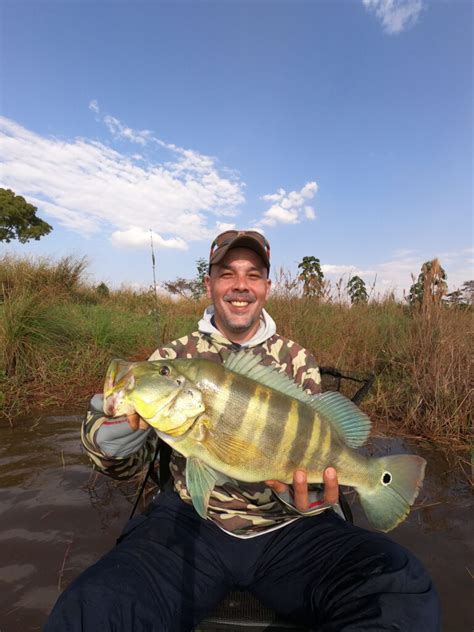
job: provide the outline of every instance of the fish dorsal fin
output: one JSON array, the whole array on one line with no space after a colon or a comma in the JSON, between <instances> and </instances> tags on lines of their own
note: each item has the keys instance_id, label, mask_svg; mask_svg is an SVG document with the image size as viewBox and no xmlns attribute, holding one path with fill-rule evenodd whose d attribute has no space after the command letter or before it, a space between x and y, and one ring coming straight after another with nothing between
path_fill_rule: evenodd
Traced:
<instances>
[{"instance_id":1,"label":"fish dorsal fin","mask_svg":"<svg viewBox=\"0 0 474 632\"><path fill-rule=\"evenodd\" d=\"M349 447L356 448L362 446L365 442L371 430L371 422L368 416L358 408L358 406L345 396L338 392L327 392L311 397L311 406L327 421L335 428L342 439Z\"/></svg>"},{"instance_id":2,"label":"fish dorsal fin","mask_svg":"<svg viewBox=\"0 0 474 632\"><path fill-rule=\"evenodd\" d=\"M278 371L276 367L261 365L261 357L245 351L240 351L229 355L223 364L227 369L281 392L310 406L330 424L334 427L343 441L350 447L361 447L370 433L371 425L370 419L354 403L339 392L328 392L316 395L309 395L289 377L285 374Z\"/></svg>"},{"instance_id":3,"label":"fish dorsal fin","mask_svg":"<svg viewBox=\"0 0 474 632\"><path fill-rule=\"evenodd\" d=\"M266 366L261 363L262 358L249 352L244 351L240 351L231 355L225 360L224 365L227 369L267 386L307 404L311 406L312 397L308 394L284 373L279 372L277 368L273 366Z\"/></svg>"}]
</instances>

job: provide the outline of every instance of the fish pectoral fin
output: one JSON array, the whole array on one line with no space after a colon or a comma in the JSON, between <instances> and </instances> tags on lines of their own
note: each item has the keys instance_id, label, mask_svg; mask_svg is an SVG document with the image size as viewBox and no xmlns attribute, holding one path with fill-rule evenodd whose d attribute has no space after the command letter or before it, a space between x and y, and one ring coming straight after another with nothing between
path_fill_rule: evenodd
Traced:
<instances>
[{"instance_id":1,"label":"fish pectoral fin","mask_svg":"<svg viewBox=\"0 0 474 632\"><path fill-rule=\"evenodd\" d=\"M186 486L190 494L194 508L201 517L207 519L207 512L210 494L217 484L221 485L230 480L226 476L212 468L196 457L189 457L186 463Z\"/></svg>"},{"instance_id":2,"label":"fish pectoral fin","mask_svg":"<svg viewBox=\"0 0 474 632\"><path fill-rule=\"evenodd\" d=\"M248 442L221 431L219 434L220 442L206 442L206 448L221 461L226 464L236 466L243 464L247 464L253 461L263 459L264 456L258 447Z\"/></svg>"}]
</instances>

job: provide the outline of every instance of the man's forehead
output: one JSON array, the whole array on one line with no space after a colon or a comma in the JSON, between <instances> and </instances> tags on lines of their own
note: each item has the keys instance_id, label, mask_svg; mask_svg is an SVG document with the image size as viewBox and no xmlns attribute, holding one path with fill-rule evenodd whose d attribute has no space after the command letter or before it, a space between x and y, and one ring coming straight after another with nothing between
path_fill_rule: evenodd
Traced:
<instances>
[{"instance_id":1,"label":"man's forehead","mask_svg":"<svg viewBox=\"0 0 474 632\"><path fill-rule=\"evenodd\" d=\"M247 264L252 267L266 270L266 267L260 256L252 249L242 247L238 247L229 250L221 261L213 266L220 267L229 267L234 265Z\"/></svg>"}]
</instances>

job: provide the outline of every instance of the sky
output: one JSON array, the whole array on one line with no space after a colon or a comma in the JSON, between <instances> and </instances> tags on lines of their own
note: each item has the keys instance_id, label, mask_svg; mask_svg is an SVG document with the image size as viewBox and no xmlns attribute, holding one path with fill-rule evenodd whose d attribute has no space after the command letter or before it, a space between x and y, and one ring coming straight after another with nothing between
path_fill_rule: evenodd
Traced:
<instances>
[{"instance_id":1,"label":"sky","mask_svg":"<svg viewBox=\"0 0 474 632\"><path fill-rule=\"evenodd\" d=\"M303 256L318 257L328 280L358 274L379 292L407 289L425 261L439 256L452 290L474 276L472 209L472 3L459 0L278 0L161 1L133 0L0 0L0 187L10 188L38 207L38 215L54 226L50 235L30 244L0 244L0 251L31 256L87 256L90 282L141 287L152 283L150 238L153 234L158 281L196 276L196 259L207 256L213 236L228 228L263 230L271 244L273 273L282 268L294 275Z\"/></svg>"}]
</instances>

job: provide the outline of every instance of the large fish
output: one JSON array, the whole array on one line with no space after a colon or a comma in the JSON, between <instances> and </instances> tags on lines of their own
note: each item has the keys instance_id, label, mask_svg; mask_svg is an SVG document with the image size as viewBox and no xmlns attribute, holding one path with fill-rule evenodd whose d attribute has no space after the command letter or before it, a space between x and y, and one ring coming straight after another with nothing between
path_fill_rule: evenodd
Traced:
<instances>
[{"instance_id":1,"label":"large fish","mask_svg":"<svg viewBox=\"0 0 474 632\"><path fill-rule=\"evenodd\" d=\"M407 516L422 484L426 462L416 455L398 455L375 458L361 455L354 449L363 445L370 431L371 421L357 406L339 392L329 392L319 395L308 395L289 378L272 367L263 366L258 356L242 351L231 355L223 365L204 359L177 359L130 363L115 359L109 367L104 386L104 412L112 417L136 412L154 428L162 439L187 458L186 482L195 510L205 518L210 494L215 485L224 484L228 479L246 482L276 480L291 483L295 469L305 468L309 483L322 483L325 467L335 466L340 484L353 486L357 491L366 514L373 527L385 531L393 529Z\"/></svg>"}]
</instances>

